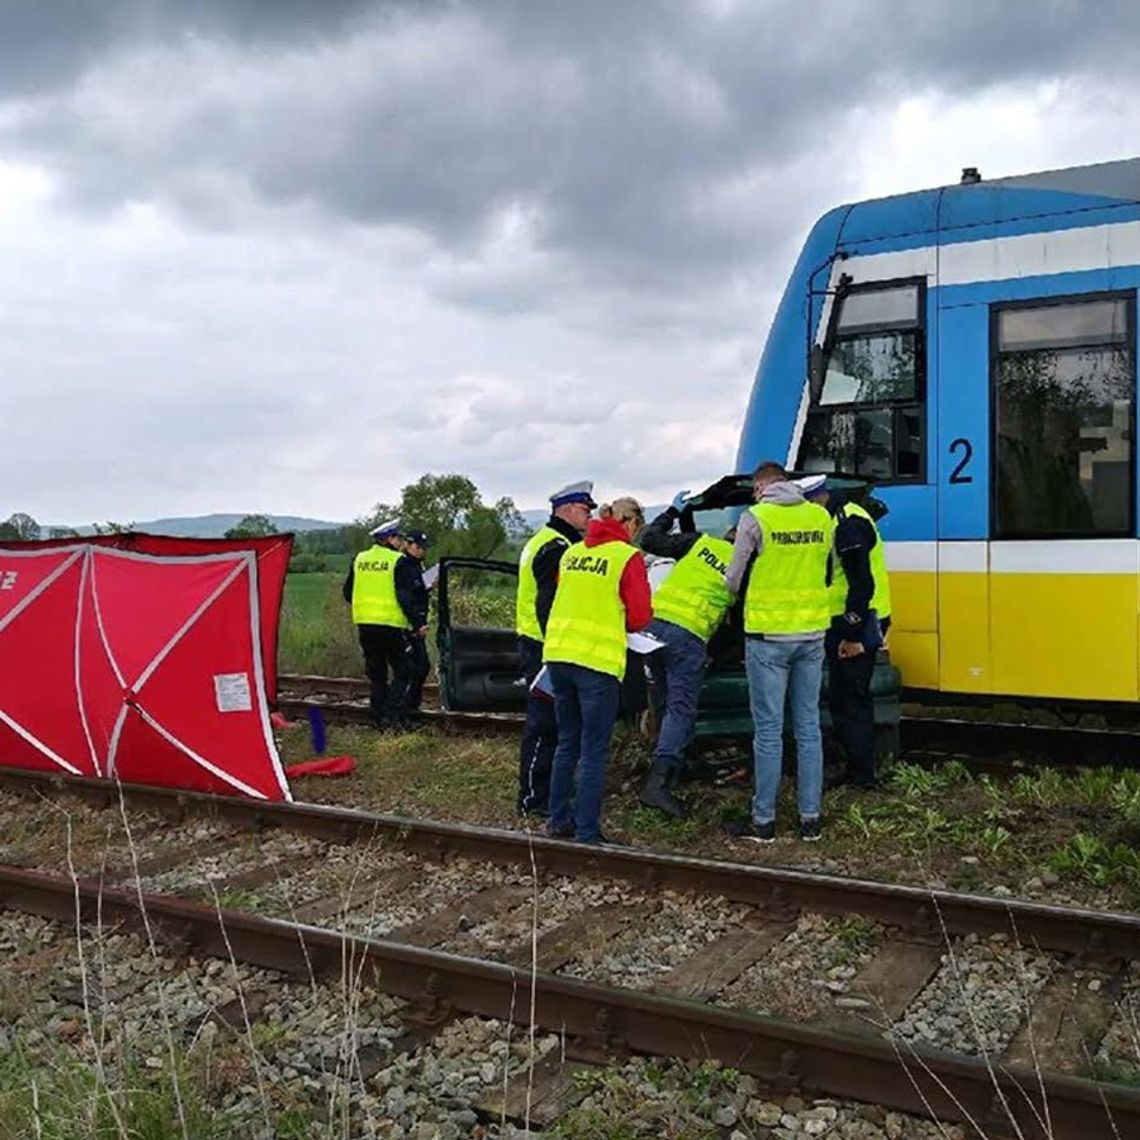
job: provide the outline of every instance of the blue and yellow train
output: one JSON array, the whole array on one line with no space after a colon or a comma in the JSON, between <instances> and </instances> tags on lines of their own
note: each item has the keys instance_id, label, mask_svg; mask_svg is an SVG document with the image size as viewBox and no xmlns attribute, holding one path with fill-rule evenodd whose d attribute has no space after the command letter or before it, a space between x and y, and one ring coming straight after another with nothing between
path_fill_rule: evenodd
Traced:
<instances>
[{"instance_id":1,"label":"blue and yellow train","mask_svg":"<svg viewBox=\"0 0 1140 1140\"><path fill-rule=\"evenodd\" d=\"M1140 695L1140 533L1137 528L1136 393L1136 309L1140 272L1140 158L991 181L968 169L956 185L839 207L817 221L791 275L761 359L740 443L737 471L773 457L804 471L843 471L868 477L890 510L881 523L895 598L890 650L907 687L951 693L1135 702Z\"/></svg>"}]
</instances>

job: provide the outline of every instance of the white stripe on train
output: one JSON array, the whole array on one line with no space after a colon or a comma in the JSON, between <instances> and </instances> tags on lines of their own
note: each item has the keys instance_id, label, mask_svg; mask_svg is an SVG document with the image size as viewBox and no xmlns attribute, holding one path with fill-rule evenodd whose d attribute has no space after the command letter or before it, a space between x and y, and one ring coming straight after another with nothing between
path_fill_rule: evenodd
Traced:
<instances>
[{"instance_id":1,"label":"white stripe on train","mask_svg":"<svg viewBox=\"0 0 1140 1140\"><path fill-rule=\"evenodd\" d=\"M928 541L901 542L886 541L885 548L888 569L895 572L1029 574L1140 575L1140 541L1133 539L1082 539L1078 540L959 541L936 542Z\"/></svg>"},{"instance_id":2,"label":"white stripe on train","mask_svg":"<svg viewBox=\"0 0 1140 1140\"><path fill-rule=\"evenodd\" d=\"M1026 234L958 242L861 256L856 255L837 263L838 271L849 275L857 283L927 276L939 287L1136 266L1140 263L1140 220L1112 224L1064 229L1048 229ZM1042 227L1048 227L1049 218L1041 218Z\"/></svg>"}]
</instances>

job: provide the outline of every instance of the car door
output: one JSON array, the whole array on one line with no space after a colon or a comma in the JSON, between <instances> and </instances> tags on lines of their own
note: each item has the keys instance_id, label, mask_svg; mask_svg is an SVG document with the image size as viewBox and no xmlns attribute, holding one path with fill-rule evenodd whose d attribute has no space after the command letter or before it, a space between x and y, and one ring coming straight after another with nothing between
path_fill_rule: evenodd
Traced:
<instances>
[{"instance_id":1,"label":"car door","mask_svg":"<svg viewBox=\"0 0 1140 1140\"><path fill-rule=\"evenodd\" d=\"M466 557L443 558L439 564L437 615L438 670L442 707L455 711L524 711L527 691L519 670L515 624L515 603L518 569L514 563Z\"/></svg>"}]
</instances>

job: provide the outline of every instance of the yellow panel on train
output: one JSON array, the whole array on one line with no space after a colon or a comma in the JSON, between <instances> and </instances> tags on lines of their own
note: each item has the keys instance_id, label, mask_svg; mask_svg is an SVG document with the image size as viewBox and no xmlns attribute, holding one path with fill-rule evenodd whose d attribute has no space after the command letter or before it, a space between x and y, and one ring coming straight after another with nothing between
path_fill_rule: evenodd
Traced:
<instances>
[{"instance_id":1,"label":"yellow panel on train","mask_svg":"<svg viewBox=\"0 0 1140 1140\"><path fill-rule=\"evenodd\" d=\"M1137 584L1136 575L1060 573L1032 574L1000 573L991 575L990 586L994 681L990 692L1100 700L1136 700L1138 695Z\"/></svg>"},{"instance_id":2,"label":"yellow panel on train","mask_svg":"<svg viewBox=\"0 0 1140 1140\"><path fill-rule=\"evenodd\" d=\"M892 599L892 624L889 637L891 661L901 670L905 684L911 687L937 689L939 682L938 610L937 601L937 575L931 572L907 571L892 571L890 575Z\"/></svg>"},{"instance_id":3,"label":"yellow panel on train","mask_svg":"<svg viewBox=\"0 0 1140 1140\"><path fill-rule=\"evenodd\" d=\"M940 574L938 595L940 628L939 686L943 690L970 693L994 692L994 678L991 660L989 578L986 573L948 572Z\"/></svg>"},{"instance_id":4,"label":"yellow panel on train","mask_svg":"<svg viewBox=\"0 0 1140 1140\"><path fill-rule=\"evenodd\" d=\"M890 574L892 626L910 632L934 632L938 631L937 576L932 572L902 571L891 569Z\"/></svg>"},{"instance_id":5,"label":"yellow panel on train","mask_svg":"<svg viewBox=\"0 0 1140 1140\"><path fill-rule=\"evenodd\" d=\"M895 628L893 624L889 636L890 662L900 669L904 685L917 688L934 690L938 688L938 634L929 632L910 632Z\"/></svg>"}]
</instances>

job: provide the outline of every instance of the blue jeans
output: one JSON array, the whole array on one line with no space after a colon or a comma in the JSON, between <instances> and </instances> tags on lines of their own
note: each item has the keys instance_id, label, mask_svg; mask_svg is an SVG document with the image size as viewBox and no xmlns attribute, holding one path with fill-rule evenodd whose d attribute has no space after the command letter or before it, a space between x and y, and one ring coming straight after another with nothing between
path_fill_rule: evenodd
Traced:
<instances>
[{"instance_id":1,"label":"blue jeans","mask_svg":"<svg viewBox=\"0 0 1140 1140\"><path fill-rule=\"evenodd\" d=\"M680 765L681 759L692 738L697 712L698 698L707 655L705 642L694 634L671 622L655 619L647 630L661 640L665 645L648 656L655 683L659 688L659 699L663 697L665 709L655 750L655 760L673 771Z\"/></svg>"},{"instance_id":2,"label":"blue jeans","mask_svg":"<svg viewBox=\"0 0 1140 1140\"><path fill-rule=\"evenodd\" d=\"M820 815L822 794L822 740L819 705L824 655L824 641L774 641L751 637L746 639L745 659L754 729L754 759L755 789L752 807L752 819L758 825L772 822L776 815L776 801L782 771L785 698L790 698L797 757L797 798L801 820L817 819Z\"/></svg>"},{"instance_id":3,"label":"blue jeans","mask_svg":"<svg viewBox=\"0 0 1140 1140\"><path fill-rule=\"evenodd\" d=\"M574 664L552 662L547 665L554 693L558 735L551 772L549 829L554 834L567 833L573 824L577 841L589 843L598 842L600 812L604 793L609 746L619 707L620 682L615 676ZM577 777L577 795L573 796L575 773Z\"/></svg>"}]
</instances>

